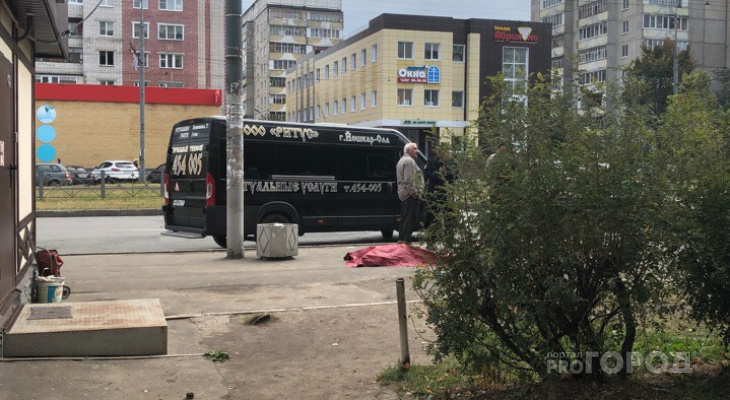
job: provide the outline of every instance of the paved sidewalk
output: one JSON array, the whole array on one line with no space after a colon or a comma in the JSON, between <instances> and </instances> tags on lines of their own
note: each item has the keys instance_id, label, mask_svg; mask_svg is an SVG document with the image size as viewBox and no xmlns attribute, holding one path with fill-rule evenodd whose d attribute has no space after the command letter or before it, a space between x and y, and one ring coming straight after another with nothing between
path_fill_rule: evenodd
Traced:
<instances>
[{"instance_id":1,"label":"paved sidewalk","mask_svg":"<svg viewBox=\"0 0 730 400\"><path fill-rule=\"evenodd\" d=\"M254 252L247 251L244 260L226 260L225 252L74 256L65 257L63 272L72 291L69 301L89 301L140 298L160 298L169 326L168 357L144 359L108 359L25 361L5 361L0 363L0 399L16 400L43 399L183 399L188 392L195 392L195 399L276 399L292 397L307 399L392 399L395 395L374 381L378 372L396 363L399 355L397 316L395 301L395 279L405 277L410 311L421 304L409 284L414 269L409 267L345 268L343 256L357 247L300 247L298 256L289 260L272 261L257 259ZM423 350L428 332L423 322L414 317L411 322L409 340L414 361L424 363L430 359ZM273 321L261 326L246 325L249 313L270 312ZM215 364L200 355L208 351L227 351L232 359L224 364Z\"/></svg>"}]
</instances>

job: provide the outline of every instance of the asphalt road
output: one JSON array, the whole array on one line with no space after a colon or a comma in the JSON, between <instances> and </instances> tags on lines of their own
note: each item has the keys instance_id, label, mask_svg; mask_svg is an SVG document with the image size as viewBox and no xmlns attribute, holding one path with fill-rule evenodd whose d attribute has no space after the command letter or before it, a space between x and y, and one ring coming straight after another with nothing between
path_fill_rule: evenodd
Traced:
<instances>
[{"instance_id":1,"label":"asphalt road","mask_svg":"<svg viewBox=\"0 0 730 400\"><path fill-rule=\"evenodd\" d=\"M164 230L163 216L117 216L115 217L49 217L37 219L37 244L40 248L57 249L61 255L133 253L178 252L211 251L223 251L210 237L202 239L187 239L160 235ZM335 233L312 233L299 237L299 246L346 244L360 245L385 242L379 232L337 232ZM255 249L254 241L245 241L244 246L248 249Z\"/></svg>"}]
</instances>

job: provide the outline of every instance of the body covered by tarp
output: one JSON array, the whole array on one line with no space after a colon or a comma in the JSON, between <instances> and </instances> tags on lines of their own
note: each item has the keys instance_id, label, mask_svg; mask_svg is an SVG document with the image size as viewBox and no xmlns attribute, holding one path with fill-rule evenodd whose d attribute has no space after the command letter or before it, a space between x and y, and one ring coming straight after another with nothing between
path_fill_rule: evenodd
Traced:
<instances>
[{"instance_id":1,"label":"body covered by tarp","mask_svg":"<svg viewBox=\"0 0 730 400\"><path fill-rule=\"evenodd\" d=\"M403 244L390 244L386 245L371 246L352 252L347 253L344 258L347 267L393 266L421 266L434 264L438 258L436 254L427 250L421 248Z\"/></svg>"}]
</instances>

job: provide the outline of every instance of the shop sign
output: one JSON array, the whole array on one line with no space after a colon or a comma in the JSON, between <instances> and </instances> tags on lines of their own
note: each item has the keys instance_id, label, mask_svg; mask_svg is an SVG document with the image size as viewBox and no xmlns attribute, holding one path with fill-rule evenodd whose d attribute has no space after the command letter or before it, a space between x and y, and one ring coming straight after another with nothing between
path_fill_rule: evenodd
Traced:
<instances>
[{"instance_id":1,"label":"shop sign","mask_svg":"<svg viewBox=\"0 0 730 400\"><path fill-rule=\"evenodd\" d=\"M435 84L440 83L440 71L439 67L431 65L433 66L410 66L405 68L401 68L398 72L398 83L424 83Z\"/></svg>"},{"instance_id":2,"label":"shop sign","mask_svg":"<svg viewBox=\"0 0 730 400\"><path fill-rule=\"evenodd\" d=\"M496 26L494 28L494 40L504 42L519 42L536 43L540 40L537 35L532 34L532 27L518 27L515 32L512 27Z\"/></svg>"},{"instance_id":3,"label":"shop sign","mask_svg":"<svg viewBox=\"0 0 730 400\"><path fill-rule=\"evenodd\" d=\"M436 124L436 121L428 120L403 120L401 124L402 125L421 125L432 126Z\"/></svg>"}]
</instances>

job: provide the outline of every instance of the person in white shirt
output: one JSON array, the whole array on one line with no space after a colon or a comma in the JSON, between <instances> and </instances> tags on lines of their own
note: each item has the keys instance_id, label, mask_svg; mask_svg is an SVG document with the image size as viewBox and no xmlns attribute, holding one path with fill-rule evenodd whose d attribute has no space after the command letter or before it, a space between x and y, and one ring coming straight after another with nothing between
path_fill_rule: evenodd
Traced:
<instances>
[{"instance_id":1,"label":"person in white shirt","mask_svg":"<svg viewBox=\"0 0 730 400\"><path fill-rule=\"evenodd\" d=\"M424 185L421 171L415 161L418 154L418 146L414 143L409 143L404 146L404 154L396 165L397 189L398 196L401 201L401 226L399 230L399 243L410 244L413 231L418 227L418 221L420 201Z\"/></svg>"}]
</instances>

